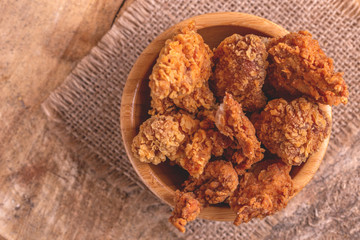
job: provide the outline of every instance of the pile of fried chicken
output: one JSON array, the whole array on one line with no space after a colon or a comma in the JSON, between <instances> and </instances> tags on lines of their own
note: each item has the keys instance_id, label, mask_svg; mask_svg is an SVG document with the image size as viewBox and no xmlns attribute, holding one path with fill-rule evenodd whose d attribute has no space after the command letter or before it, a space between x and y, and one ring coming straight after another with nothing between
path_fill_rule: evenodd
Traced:
<instances>
[{"instance_id":1,"label":"pile of fried chicken","mask_svg":"<svg viewBox=\"0 0 360 240\"><path fill-rule=\"evenodd\" d=\"M169 221L181 231L185 233L185 225L196 218L202 209L211 204L227 203L236 214L235 226L255 218L262 218L283 209L295 191L290 173L292 166L297 166L303 163L315 152L331 132L331 118L321 109L319 104L335 105L347 103L348 91L341 73L335 72L332 59L327 57L311 34L305 31L301 31L276 38L267 38L249 34L244 36L235 34L226 38L212 51L196 31L196 23L192 22L171 39L166 41L150 76L151 102L150 118L141 125L138 135L133 139L132 150L139 160L146 163L158 164L167 160L180 166L189 173L189 177L175 195L175 207Z\"/></svg>"}]
</instances>

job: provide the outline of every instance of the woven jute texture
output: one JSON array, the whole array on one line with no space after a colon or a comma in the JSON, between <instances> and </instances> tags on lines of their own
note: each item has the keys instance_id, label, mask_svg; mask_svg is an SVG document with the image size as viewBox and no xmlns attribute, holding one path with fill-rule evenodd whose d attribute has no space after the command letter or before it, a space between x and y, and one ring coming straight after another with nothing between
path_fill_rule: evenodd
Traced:
<instances>
[{"instance_id":1,"label":"woven jute texture","mask_svg":"<svg viewBox=\"0 0 360 240\"><path fill-rule=\"evenodd\" d=\"M219 0L215 1L196 0L192 1L168 0L153 0L143 1L139 0L132 3L88 56L84 58L67 78L62 86L52 93L43 105L44 112L69 135L76 140L81 148L92 153L92 157L111 166L129 179L145 189L128 160L122 142L119 119L122 90L132 66L145 47L160 33L176 23L192 16L206 13L227 11L248 13L269 19L290 31L307 30L317 39L327 55L334 59L336 70L344 72L344 77L349 87L350 93L349 103L345 106L333 107L333 130L327 153L319 170L309 185L291 201L286 210L264 220L255 220L237 227L227 223L198 220L188 225L187 236L212 239L249 237L260 236L271 239L285 238L289 236L296 236L297 229L319 224L319 228L328 229L327 238L346 236L351 238L359 235L359 227L350 229L342 225L342 221L353 221L359 224L359 190L360 180L359 147L360 60L360 10L359 1L354 0L318 1L313 0L295 1L258 0L248 1ZM341 189L349 187L353 188L345 198ZM309 234L297 239L320 238L321 237ZM320 221L319 218L337 218L339 221ZM284 228L292 230L285 233L280 230ZM164 220L169 216L163 215ZM313 200L317 198L323 201Z\"/></svg>"}]
</instances>

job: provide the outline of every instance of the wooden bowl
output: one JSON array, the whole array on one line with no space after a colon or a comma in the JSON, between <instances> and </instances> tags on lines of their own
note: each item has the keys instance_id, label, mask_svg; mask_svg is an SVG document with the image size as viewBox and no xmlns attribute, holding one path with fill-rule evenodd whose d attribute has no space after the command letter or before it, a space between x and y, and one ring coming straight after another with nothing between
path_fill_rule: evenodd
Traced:
<instances>
[{"instance_id":1,"label":"wooden bowl","mask_svg":"<svg viewBox=\"0 0 360 240\"><path fill-rule=\"evenodd\" d=\"M175 191L187 177L187 173L178 166L170 166L167 162L155 165L140 162L133 154L131 150L132 141L138 132L140 124L150 116L147 113L150 108L150 90L148 86L149 76L155 63L160 51L164 45L165 41L175 35L177 30L187 25L189 21L195 20L198 33L203 37L205 42L213 49L225 38L235 33L244 34L256 34L261 36L274 37L283 36L289 32L283 28L268 20L248 14L226 12L228 13L212 13L193 17L177 24L168 29L157 37L143 52L137 60L132 69L129 75L123 92L121 108L121 128L123 140L128 156L135 170L147 187L157 196L162 200L171 206L174 206L173 196ZM309 182L317 170L325 154L329 139L329 136L323 143L319 151L311 156L306 163L298 167L293 167L291 173L297 193ZM220 205L212 206L203 209L199 217L204 219L224 221L234 221L235 215L228 205ZM321 107L331 118L331 107L323 105Z\"/></svg>"}]
</instances>

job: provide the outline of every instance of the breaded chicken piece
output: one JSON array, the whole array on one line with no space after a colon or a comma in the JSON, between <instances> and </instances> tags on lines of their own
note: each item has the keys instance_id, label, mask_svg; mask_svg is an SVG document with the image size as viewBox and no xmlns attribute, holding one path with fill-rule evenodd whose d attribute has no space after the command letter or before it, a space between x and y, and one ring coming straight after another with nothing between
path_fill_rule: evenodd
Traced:
<instances>
[{"instance_id":1,"label":"breaded chicken piece","mask_svg":"<svg viewBox=\"0 0 360 240\"><path fill-rule=\"evenodd\" d=\"M288 34L283 37L270 40L268 48L270 65L269 65L267 82L274 88L269 90L269 94L275 97L284 97L293 96L298 97L304 94L309 96L317 102L330 105L337 105L341 103L347 104L349 94L344 80L342 77L343 73L334 72L333 60L327 57L321 49L317 40L313 39L311 34L306 31L300 31L297 33L292 33Z\"/></svg>"},{"instance_id":2,"label":"breaded chicken piece","mask_svg":"<svg viewBox=\"0 0 360 240\"><path fill-rule=\"evenodd\" d=\"M149 112L153 115L157 113L163 114L173 110L175 105L192 113L196 112L199 107L209 108L215 101L212 93L209 89L207 83L211 73L211 58L213 54L209 47L205 44L203 39L196 31L194 22L191 22L188 26L182 29L180 33L165 42L165 45L161 51L151 74L149 84L151 91L152 100L151 105L153 109Z\"/></svg>"},{"instance_id":3,"label":"breaded chicken piece","mask_svg":"<svg viewBox=\"0 0 360 240\"><path fill-rule=\"evenodd\" d=\"M242 110L241 104L234 100L231 94L226 93L224 100L216 112L215 123L220 132L224 135L231 138L235 141L235 145L236 151L232 157L232 161L239 175L243 174L245 170L250 168L252 164L253 164L261 160L263 156L264 149L261 148L261 144L256 137L255 133L255 129L253 125L250 121L245 115Z\"/></svg>"},{"instance_id":4,"label":"breaded chicken piece","mask_svg":"<svg viewBox=\"0 0 360 240\"><path fill-rule=\"evenodd\" d=\"M132 150L136 157L142 162L149 163L158 164L165 161L167 156L171 156L176 154L179 148L185 140L186 135L184 131L182 131L179 123L174 117L170 116L159 115L155 115L150 118L143 123L140 127L139 133L133 140L132 146Z\"/></svg>"},{"instance_id":5,"label":"breaded chicken piece","mask_svg":"<svg viewBox=\"0 0 360 240\"><path fill-rule=\"evenodd\" d=\"M181 167L188 171L191 177L198 178L203 172L205 167L208 163L212 155L218 157L222 155L225 148L229 147L232 143L231 139L212 129L206 130L202 129L198 129L190 138L185 147L178 152L174 157L170 157L170 160L176 161Z\"/></svg>"},{"instance_id":6,"label":"breaded chicken piece","mask_svg":"<svg viewBox=\"0 0 360 240\"><path fill-rule=\"evenodd\" d=\"M199 201L195 199L195 195L194 194L190 192L184 193L177 190L175 193L175 207L169 220L178 230L184 233L186 231L185 227L187 223L196 219L196 218L199 214L201 209L201 205Z\"/></svg>"},{"instance_id":7,"label":"breaded chicken piece","mask_svg":"<svg viewBox=\"0 0 360 240\"><path fill-rule=\"evenodd\" d=\"M317 151L319 147L326 137L330 134L331 126L331 121L325 112L320 109L318 104L306 98L299 98L289 102L283 99L277 99L270 101L262 112L258 115L252 118L259 139L270 152L277 155L286 163L290 165L299 165L307 160L310 155Z\"/></svg>"},{"instance_id":8,"label":"breaded chicken piece","mask_svg":"<svg viewBox=\"0 0 360 240\"><path fill-rule=\"evenodd\" d=\"M187 146L187 152L201 151L201 154L197 153L191 155L201 155L206 156L210 159L211 155L218 157L222 156L225 149L231 146L234 142L230 138L224 135L219 132L215 125L215 120L216 109L210 110L203 110L198 113L196 119L200 121L199 126L199 130L196 137L194 136ZM201 143L199 146L199 142L203 143L205 147L201 149ZM181 157L185 159L184 161L188 161L185 155ZM198 147L198 150L193 149ZM204 136L206 132L206 137Z\"/></svg>"},{"instance_id":9,"label":"breaded chicken piece","mask_svg":"<svg viewBox=\"0 0 360 240\"><path fill-rule=\"evenodd\" d=\"M205 130L199 129L191 138L185 147L184 151L182 156L176 158L176 162L183 168L188 171L191 176L195 177L199 177L203 172L206 165L211 158L212 146L212 140L208 138Z\"/></svg>"},{"instance_id":10,"label":"breaded chicken piece","mask_svg":"<svg viewBox=\"0 0 360 240\"><path fill-rule=\"evenodd\" d=\"M233 140L230 137L226 136L219 132L215 125L215 117L217 109L218 108L215 108L211 110L203 110L198 113L197 118L199 121L200 119L199 127L207 131L207 137L212 140L212 153L215 157L219 157L223 155L225 149L229 147L233 144Z\"/></svg>"},{"instance_id":11,"label":"breaded chicken piece","mask_svg":"<svg viewBox=\"0 0 360 240\"><path fill-rule=\"evenodd\" d=\"M214 129L211 129L207 130L207 136L212 142L212 150L211 154L216 157L220 157L221 156L224 154L224 150L230 147L233 143L233 141L228 137L220 133L218 130Z\"/></svg>"},{"instance_id":12,"label":"breaded chicken piece","mask_svg":"<svg viewBox=\"0 0 360 240\"><path fill-rule=\"evenodd\" d=\"M179 98L173 99L174 104L178 107L186 110L191 113L193 113L197 112L198 108L202 107L206 109L210 109L215 103L215 99L212 92L209 88L207 81L205 84L204 84L199 88L194 89L194 90L191 94L187 95L182 98Z\"/></svg>"},{"instance_id":13,"label":"breaded chicken piece","mask_svg":"<svg viewBox=\"0 0 360 240\"><path fill-rule=\"evenodd\" d=\"M253 218L263 218L276 212L286 207L288 201L294 192L292 179L289 174L291 167L281 162L268 166L266 170L262 170L257 176L252 172L246 172L239 182L239 186L230 198L230 206L237 215L234 224L239 225L244 222L248 222Z\"/></svg>"},{"instance_id":14,"label":"breaded chicken piece","mask_svg":"<svg viewBox=\"0 0 360 240\"><path fill-rule=\"evenodd\" d=\"M200 203L204 206L208 204L215 204L223 202L227 198L234 192L238 185L238 176L236 172L231 163L221 160L216 160L207 164L203 173L199 178L191 178L184 183L184 192L193 192Z\"/></svg>"},{"instance_id":15,"label":"breaded chicken piece","mask_svg":"<svg viewBox=\"0 0 360 240\"><path fill-rule=\"evenodd\" d=\"M199 128L199 120L195 119L193 115L188 114L184 112L180 112L180 111L173 114L172 115L174 118L179 124L181 131L182 131L188 136L190 136L194 134Z\"/></svg>"},{"instance_id":16,"label":"breaded chicken piece","mask_svg":"<svg viewBox=\"0 0 360 240\"><path fill-rule=\"evenodd\" d=\"M225 96L225 92L231 93L236 100L242 104L244 111L253 112L262 109L266 104L266 97L262 91L262 87L266 76L266 70L268 66L268 62L266 61L268 54L264 43L261 38L261 37L251 34L244 36L237 34L232 35L232 36L225 38L215 50L213 59L214 65L214 72L211 81L215 91L215 95L221 99Z\"/></svg>"},{"instance_id":17,"label":"breaded chicken piece","mask_svg":"<svg viewBox=\"0 0 360 240\"><path fill-rule=\"evenodd\" d=\"M207 109L200 111L197 115L197 119L201 120L200 121L200 127L203 129L214 129L216 128L215 123L215 118L216 112L218 108L218 106L217 106L212 109L208 110L205 110Z\"/></svg>"},{"instance_id":18,"label":"breaded chicken piece","mask_svg":"<svg viewBox=\"0 0 360 240\"><path fill-rule=\"evenodd\" d=\"M221 156L224 148L226 148L232 144L231 140L213 129L201 129L199 125L199 120L195 119L192 115L186 113L176 112L172 116L160 115L155 115L148 119L140 126L140 130L137 136L133 139L132 150L135 155L141 162L158 164L168 159L175 162L183 168L188 171L191 176L198 177L203 173L205 167L212 155Z\"/></svg>"}]
</instances>

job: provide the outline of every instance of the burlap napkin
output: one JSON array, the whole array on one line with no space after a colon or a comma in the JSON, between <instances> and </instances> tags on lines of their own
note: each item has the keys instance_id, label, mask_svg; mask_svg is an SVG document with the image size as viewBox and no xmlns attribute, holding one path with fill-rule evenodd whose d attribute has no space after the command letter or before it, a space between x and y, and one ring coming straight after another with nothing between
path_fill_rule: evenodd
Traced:
<instances>
[{"instance_id":1,"label":"burlap napkin","mask_svg":"<svg viewBox=\"0 0 360 240\"><path fill-rule=\"evenodd\" d=\"M48 116L63 126L64 130L79 142L99 160L110 164L133 181L141 185L140 180L132 168L128 160L122 144L119 119L120 107L122 91L128 74L137 58L146 46L160 33L175 23L195 15L213 12L231 11L248 13L263 17L281 25L290 31L297 31L303 29L310 31L328 55L334 59L336 70L345 72L344 77L349 87L350 92L349 105L333 107L333 130L327 155L317 175L322 176L312 181L313 186L323 177L327 177L345 168L355 168L359 167L359 161L354 157L348 157L344 163L337 163L340 158L344 158L344 153L355 144L354 136L358 133L359 122L360 84L360 9L359 2L355 0L318 1L314 0L294 1L259 0L249 1L222 0L212 1L199 0L191 1L169 0L134 1L88 56L84 58L67 78L63 85L53 92L43 105L45 111ZM197 221L191 227L192 231L203 231L194 229L201 228L203 221ZM207 228L207 235L211 233L211 228ZM334 167L335 163L342 167Z\"/></svg>"}]
</instances>

